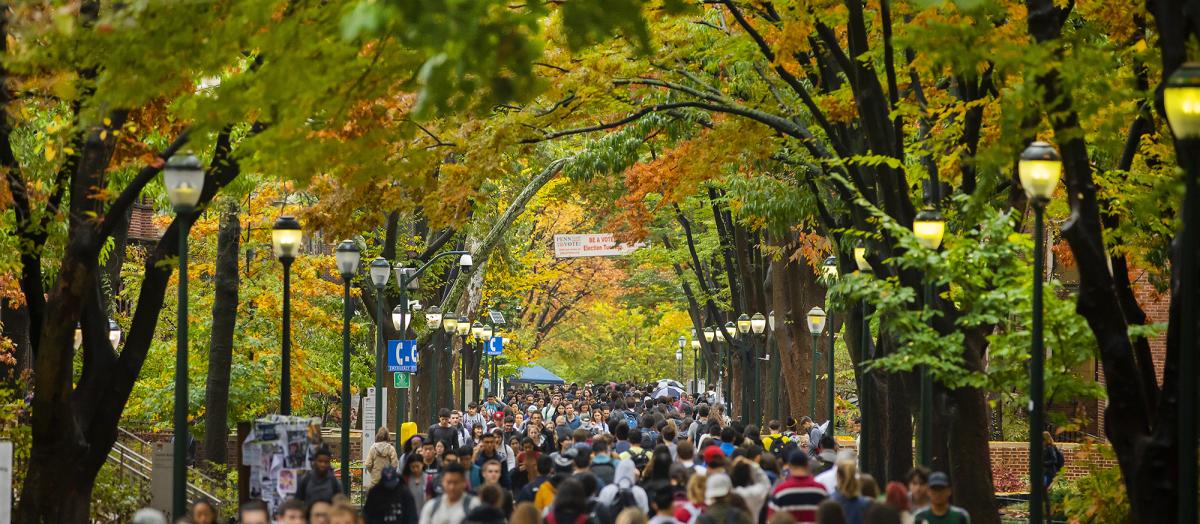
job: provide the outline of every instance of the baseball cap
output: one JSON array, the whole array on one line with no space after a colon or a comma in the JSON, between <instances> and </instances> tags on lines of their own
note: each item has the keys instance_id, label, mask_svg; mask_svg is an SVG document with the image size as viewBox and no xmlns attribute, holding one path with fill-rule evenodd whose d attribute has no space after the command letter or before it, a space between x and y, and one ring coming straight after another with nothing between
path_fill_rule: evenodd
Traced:
<instances>
[{"instance_id":1,"label":"baseball cap","mask_svg":"<svg viewBox=\"0 0 1200 524\"><path fill-rule=\"evenodd\" d=\"M935 472L930 475L928 485L932 488L942 488L950 486L949 478L944 472Z\"/></svg>"},{"instance_id":2,"label":"baseball cap","mask_svg":"<svg viewBox=\"0 0 1200 524\"><path fill-rule=\"evenodd\" d=\"M385 467L381 473L380 481L386 488L391 489L395 488L400 483L400 476L395 467Z\"/></svg>"},{"instance_id":3,"label":"baseball cap","mask_svg":"<svg viewBox=\"0 0 1200 524\"><path fill-rule=\"evenodd\" d=\"M716 499L728 495L733 487L729 476L722 473L707 476L705 487L705 495L706 503L712 505Z\"/></svg>"},{"instance_id":4,"label":"baseball cap","mask_svg":"<svg viewBox=\"0 0 1200 524\"><path fill-rule=\"evenodd\" d=\"M721 450L718 446L709 446L704 449L703 455L704 461L707 464L712 462L718 458L716 457L723 456L723 452Z\"/></svg>"},{"instance_id":5,"label":"baseball cap","mask_svg":"<svg viewBox=\"0 0 1200 524\"><path fill-rule=\"evenodd\" d=\"M529 413L534 413L538 411L537 407L533 405L529 405L526 411Z\"/></svg>"},{"instance_id":6,"label":"baseball cap","mask_svg":"<svg viewBox=\"0 0 1200 524\"><path fill-rule=\"evenodd\" d=\"M788 455L787 460L788 464L792 466L803 467L807 467L809 462L808 454L798 449L794 450Z\"/></svg>"}]
</instances>

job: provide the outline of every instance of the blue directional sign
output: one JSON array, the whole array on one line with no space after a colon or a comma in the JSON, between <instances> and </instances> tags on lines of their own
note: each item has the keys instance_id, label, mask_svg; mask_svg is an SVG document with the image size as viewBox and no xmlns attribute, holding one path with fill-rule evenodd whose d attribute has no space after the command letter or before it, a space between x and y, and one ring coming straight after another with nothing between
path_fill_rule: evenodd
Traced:
<instances>
[{"instance_id":1,"label":"blue directional sign","mask_svg":"<svg viewBox=\"0 0 1200 524\"><path fill-rule=\"evenodd\" d=\"M486 348L486 356L500 356L503 352L503 337L492 337L488 342Z\"/></svg>"},{"instance_id":2,"label":"blue directional sign","mask_svg":"<svg viewBox=\"0 0 1200 524\"><path fill-rule=\"evenodd\" d=\"M389 340L387 348L387 367L389 372L398 372L413 373L417 372L418 362L418 357L415 340Z\"/></svg>"}]
</instances>

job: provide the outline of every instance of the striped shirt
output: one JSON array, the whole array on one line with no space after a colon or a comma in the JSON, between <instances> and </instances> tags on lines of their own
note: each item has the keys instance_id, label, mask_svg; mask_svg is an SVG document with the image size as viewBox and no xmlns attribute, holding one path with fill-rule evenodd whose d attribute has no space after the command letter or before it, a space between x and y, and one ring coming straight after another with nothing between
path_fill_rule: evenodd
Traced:
<instances>
[{"instance_id":1,"label":"striped shirt","mask_svg":"<svg viewBox=\"0 0 1200 524\"><path fill-rule=\"evenodd\" d=\"M817 506L828 497L826 489L811 476L804 476L793 476L779 483L773 491L768 506L768 517L779 511L785 511L791 514L798 523L802 524L815 522Z\"/></svg>"}]
</instances>

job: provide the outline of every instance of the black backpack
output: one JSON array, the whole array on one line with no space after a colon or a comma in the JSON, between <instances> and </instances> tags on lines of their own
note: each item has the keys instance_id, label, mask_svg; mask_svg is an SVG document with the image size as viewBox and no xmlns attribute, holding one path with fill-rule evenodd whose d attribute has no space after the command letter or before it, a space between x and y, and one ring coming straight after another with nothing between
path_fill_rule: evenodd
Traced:
<instances>
[{"instance_id":1,"label":"black backpack","mask_svg":"<svg viewBox=\"0 0 1200 524\"><path fill-rule=\"evenodd\" d=\"M785 439L782 435L778 437L771 436L772 440L769 450L768 451L779 460L786 460L792 451L798 449L798 446L794 439Z\"/></svg>"},{"instance_id":2,"label":"black backpack","mask_svg":"<svg viewBox=\"0 0 1200 524\"><path fill-rule=\"evenodd\" d=\"M644 448L641 448L639 452L632 449L629 450L630 458L638 471L642 471L650 461L651 453Z\"/></svg>"},{"instance_id":3,"label":"black backpack","mask_svg":"<svg viewBox=\"0 0 1200 524\"><path fill-rule=\"evenodd\" d=\"M618 491L611 502L607 505L606 509L609 515L614 516L619 515L622 510L631 507L637 508L637 501L631 486L627 486L622 484L618 486Z\"/></svg>"}]
</instances>

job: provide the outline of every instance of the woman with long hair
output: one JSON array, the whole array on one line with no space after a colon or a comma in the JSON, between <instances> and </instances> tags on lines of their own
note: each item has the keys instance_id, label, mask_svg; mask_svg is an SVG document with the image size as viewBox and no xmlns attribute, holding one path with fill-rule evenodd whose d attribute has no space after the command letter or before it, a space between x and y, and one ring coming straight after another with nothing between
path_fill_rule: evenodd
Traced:
<instances>
[{"instance_id":1,"label":"woman with long hair","mask_svg":"<svg viewBox=\"0 0 1200 524\"><path fill-rule=\"evenodd\" d=\"M416 453L407 455L401 474L401 478L404 485L409 491L413 499L417 514L421 511L426 500L427 487L428 477L425 473L426 466L422 457Z\"/></svg>"},{"instance_id":2,"label":"woman with long hair","mask_svg":"<svg viewBox=\"0 0 1200 524\"><path fill-rule=\"evenodd\" d=\"M651 458L641 472L641 483L644 487L647 483L658 481L669 483L670 479L670 467L674 463L669 449L665 444L660 444L654 448Z\"/></svg>"},{"instance_id":3,"label":"woman with long hair","mask_svg":"<svg viewBox=\"0 0 1200 524\"><path fill-rule=\"evenodd\" d=\"M381 426L377 432L375 440L368 452L364 466L369 476L368 483L364 486L368 489L376 484L381 476L383 469L389 467L398 468L400 464L399 457L395 448L389 441L390 435L386 426Z\"/></svg>"},{"instance_id":4,"label":"woman with long hair","mask_svg":"<svg viewBox=\"0 0 1200 524\"><path fill-rule=\"evenodd\" d=\"M852 459L843 459L836 463L837 486L831 497L843 510L845 522L849 524L862 524L867 509L872 502L865 497L861 496L861 485L859 481L856 461Z\"/></svg>"}]
</instances>

